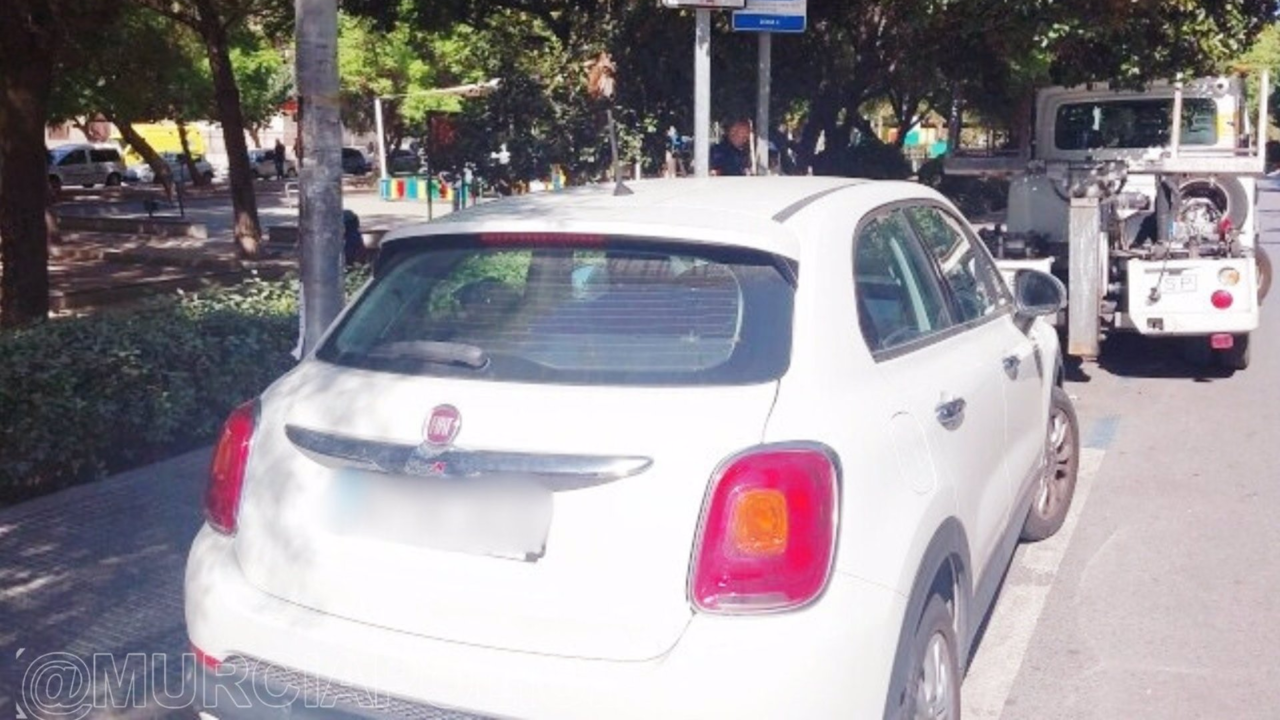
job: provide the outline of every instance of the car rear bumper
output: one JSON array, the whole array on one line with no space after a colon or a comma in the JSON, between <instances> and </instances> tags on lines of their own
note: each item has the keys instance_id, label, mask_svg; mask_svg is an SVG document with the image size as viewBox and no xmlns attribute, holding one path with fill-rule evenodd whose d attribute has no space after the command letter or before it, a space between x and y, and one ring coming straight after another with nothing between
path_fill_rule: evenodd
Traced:
<instances>
[{"instance_id":1,"label":"car rear bumper","mask_svg":"<svg viewBox=\"0 0 1280 720\"><path fill-rule=\"evenodd\" d=\"M675 647L661 658L640 662L605 661L514 652L426 638L324 614L268 595L247 584L236 560L232 541L205 527L197 536L188 562L186 580L186 616L190 642L207 656L224 662L215 669L207 664L195 672L206 687L196 696L211 716L229 718L406 716L463 720L470 718L679 718L880 717L907 600L895 592L837 573L822 598L802 611L752 617L696 615Z\"/></svg>"}]
</instances>

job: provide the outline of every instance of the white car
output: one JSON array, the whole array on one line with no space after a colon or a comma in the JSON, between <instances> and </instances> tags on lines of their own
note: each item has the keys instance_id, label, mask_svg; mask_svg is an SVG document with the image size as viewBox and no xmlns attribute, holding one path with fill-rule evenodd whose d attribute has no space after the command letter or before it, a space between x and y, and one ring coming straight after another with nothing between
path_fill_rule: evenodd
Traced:
<instances>
[{"instance_id":1,"label":"white car","mask_svg":"<svg viewBox=\"0 0 1280 720\"><path fill-rule=\"evenodd\" d=\"M167 152L160 152L160 156L169 166L172 177L177 181L184 183L191 182L191 174L183 155L179 153ZM157 182L154 169L146 162L129 166L125 177L129 182L150 183ZM194 163L197 173L208 183L214 179L215 173L213 166L201 156L196 155Z\"/></svg>"},{"instance_id":2,"label":"white car","mask_svg":"<svg viewBox=\"0 0 1280 720\"><path fill-rule=\"evenodd\" d=\"M48 149L47 155L49 187L56 193L67 185L81 185L87 189L96 185L119 186L126 171L118 147L111 145L67 144Z\"/></svg>"},{"instance_id":3,"label":"white car","mask_svg":"<svg viewBox=\"0 0 1280 720\"><path fill-rule=\"evenodd\" d=\"M272 179L277 177L273 149L249 149L249 160L254 179ZM295 161L286 157L283 162L284 177L291 178L297 177L297 169Z\"/></svg>"},{"instance_id":4,"label":"white car","mask_svg":"<svg viewBox=\"0 0 1280 720\"><path fill-rule=\"evenodd\" d=\"M212 465L204 526L193 543L186 574L186 621L209 717L370 714L445 718L958 718L965 660L1018 540L1045 538L1061 525L1074 491L1079 429L1062 381L1058 337L1041 318L1062 306L1063 286L1049 275L1023 270L1011 294L971 229L941 195L915 183L794 177L644 181L618 196L608 186L517 197L395 231L384 240L373 279L303 362L227 420Z\"/></svg>"}]
</instances>

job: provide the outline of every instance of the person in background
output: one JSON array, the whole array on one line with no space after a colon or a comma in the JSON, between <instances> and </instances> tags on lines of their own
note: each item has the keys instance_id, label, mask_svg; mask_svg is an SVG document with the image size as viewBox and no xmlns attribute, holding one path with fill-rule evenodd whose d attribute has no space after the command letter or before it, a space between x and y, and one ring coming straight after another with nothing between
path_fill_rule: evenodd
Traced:
<instances>
[{"instance_id":1,"label":"person in background","mask_svg":"<svg viewBox=\"0 0 1280 720\"><path fill-rule=\"evenodd\" d=\"M723 139L710 149L710 171L712 175L739 176L753 174L750 146L752 135L750 124L745 120L739 119L731 124Z\"/></svg>"},{"instance_id":2,"label":"person in background","mask_svg":"<svg viewBox=\"0 0 1280 720\"><path fill-rule=\"evenodd\" d=\"M369 253L364 244L363 237L360 231L360 221L358 215L349 209L343 209L344 241L343 248L344 264L348 267L369 262Z\"/></svg>"},{"instance_id":3,"label":"person in background","mask_svg":"<svg viewBox=\"0 0 1280 720\"><path fill-rule=\"evenodd\" d=\"M285 155L285 147L279 137L274 146L273 157L277 180L285 177L284 167Z\"/></svg>"}]
</instances>

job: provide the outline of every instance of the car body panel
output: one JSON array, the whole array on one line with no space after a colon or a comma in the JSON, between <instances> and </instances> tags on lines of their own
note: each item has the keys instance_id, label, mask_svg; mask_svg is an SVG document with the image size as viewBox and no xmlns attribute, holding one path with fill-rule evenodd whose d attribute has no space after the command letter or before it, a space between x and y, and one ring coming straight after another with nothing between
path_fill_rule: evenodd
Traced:
<instances>
[{"instance_id":1,"label":"car body panel","mask_svg":"<svg viewBox=\"0 0 1280 720\"><path fill-rule=\"evenodd\" d=\"M440 639L568 656L648 660L672 645L691 615L686 596L686 565L707 480L724 457L759 442L776 385L668 390L535 385L407 376L356 370L311 360L266 396L253 464L243 495L237 554L250 582L279 597L335 614ZM299 451L284 436L284 426L417 446L432 408L445 404L458 408L463 418L456 447L496 451L649 458L653 465L633 477L553 494L553 517L543 557L527 561L419 547L364 532L343 532L331 516L378 480L376 472L323 466ZM424 486L430 478L396 477L393 481ZM600 401L607 397L612 411L600 412ZM446 482L482 483L486 477Z\"/></svg>"}]
</instances>

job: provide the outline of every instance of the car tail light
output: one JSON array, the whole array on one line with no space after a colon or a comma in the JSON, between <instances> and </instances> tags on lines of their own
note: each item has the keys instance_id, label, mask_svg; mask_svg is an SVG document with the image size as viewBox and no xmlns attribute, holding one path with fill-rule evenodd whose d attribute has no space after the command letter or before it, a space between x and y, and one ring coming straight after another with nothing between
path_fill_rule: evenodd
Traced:
<instances>
[{"instance_id":1,"label":"car tail light","mask_svg":"<svg viewBox=\"0 0 1280 720\"><path fill-rule=\"evenodd\" d=\"M690 580L691 600L698 609L711 612L738 613L773 611L801 607L816 598L826 586L834 555L838 511L839 473L833 454L823 447L806 445L783 445L758 449L733 458L713 477L699 529Z\"/></svg>"},{"instance_id":2,"label":"car tail light","mask_svg":"<svg viewBox=\"0 0 1280 720\"><path fill-rule=\"evenodd\" d=\"M224 534L230 535L235 533L241 492L251 443L255 428L258 410L256 400L236 407L226 421L214 453L205 498L205 518L214 529Z\"/></svg>"},{"instance_id":3,"label":"car tail light","mask_svg":"<svg viewBox=\"0 0 1280 720\"><path fill-rule=\"evenodd\" d=\"M1228 267L1220 270L1218 274L1219 283L1226 287L1231 287L1237 285L1240 279L1240 274L1238 270Z\"/></svg>"},{"instance_id":4,"label":"car tail light","mask_svg":"<svg viewBox=\"0 0 1280 720\"><path fill-rule=\"evenodd\" d=\"M1211 301L1214 307L1218 309L1223 310L1230 308L1233 303L1233 297L1231 293L1225 290L1218 290L1211 294Z\"/></svg>"}]
</instances>

